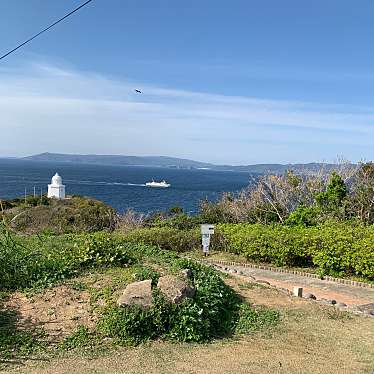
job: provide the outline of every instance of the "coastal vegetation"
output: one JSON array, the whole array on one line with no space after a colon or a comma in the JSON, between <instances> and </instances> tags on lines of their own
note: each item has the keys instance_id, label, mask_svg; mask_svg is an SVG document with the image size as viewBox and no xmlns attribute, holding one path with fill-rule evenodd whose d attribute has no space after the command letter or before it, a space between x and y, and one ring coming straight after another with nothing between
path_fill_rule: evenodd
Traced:
<instances>
[{"instance_id":1,"label":"coastal vegetation","mask_svg":"<svg viewBox=\"0 0 374 374\"><path fill-rule=\"evenodd\" d=\"M212 237L211 250L228 252L244 256L247 260L283 266L308 268L321 274L346 277L357 277L370 281L374 281L374 164L370 162L358 165L343 164L335 170L326 172L322 170L309 174L299 174L289 171L281 175L264 175L253 185L236 195L226 194L217 202L202 201L199 215L187 216L180 207L174 206L167 212L154 213L147 216L130 210L119 216L113 209L98 201L79 197L61 201L43 199L39 202L30 196L26 201L21 199L2 202L4 220L13 231L25 234L50 234L83 233L101 231L113 232L128 242L141 243L176 252L190 252L200 248L200 237L199 224L208 222L216 224L216 234Z\"/></svg>"},{"instance_id":2,"label":"coastal vegetation","mask_svg":"<svg viewBox=\"0 0 374 374\"><path fill-rule=\"evenodd\" d=\"M315 269L321 276L328 275L343 277L357 277L371 281L374 281L374 227L354 224L330 222L313 227L276 225L244 224L226 224L218 225L217 231L224 237L224 250L236 254L244 256L249 261L272 264L276 266L310 268Z\"/></svg>"},{"instance_id":3,"label":"coastal vegetation","mask_svg":"<svg viewBox=\"0 0 374 374\"><path fill-rule=\"evenodd\" d=\"M45 234L22 236L14 234L3 224L0 233L0 260L2 264L0 271L1 304L0 313L0 359L14 358L21 354L51 351L51 346L58 350L63 350L89 346L94 347L120 345L135 345L155 339L189 342L207 342L213 339L231 335L237 332L241 334L269 327L278 322L279 312L268 309L257 309L248 305L244 307L242 300L214 269L190 260L179 257L175 252L161 250L157 247L139 242L119 234L100 232L94 233L58 235ZM75 327L59 338L52 336L37 323L25 328L17 310L14 306L14 292L25 292L31 300L48 289L54 290L69 283L74 290L89 293L86 312L95 323L80 323L81 315L72 315ZM156 286L160 277L169 274L178 277L185 268L189 274L188 282L195 291L194 295L177 304L170 303ZM148 279L152 281L153 306L147 309L137 305L118 306L116 301L127 284ZM74 302L69 299L60 301L63 305ZM56 313L57 306L51 309L51 314ZM106 278L105 285L99 282ZM31 305L28 310L36 308Z\"/></svg>"},{"instance_id":4,"label":"coastal vegetation","mask_svg":"<svg viewBox=\"0 0 374 374\"><path fill-rule=\"evenodd\" d=\"M365 224L374 224L374 164L370 162L365 164L356 165L344 164L337 170L327 173L323 170L317 173L307 174L299 174L289 171L281 175L265 175L258 179L256 183L237 195L226 194L217 202L203 202L201 209L201 215L203 220L215 223L251 223L270 224L274 223L292 225L314 226L332 219L338 221L352 221L356 220Z\"/></svg>"},{"instance_id":5,"label":"coastal vegetation","mask_svg":"<svg viewBox=\"0 0 374 374\"><path fill-rule=\"evenodd\" d=\"M48 233L55 234L93 232L105 230L113 230L115 226L117 215L114 209L101 202L94 199L75 196L65 200L49 199L45 196L40 197L28 196L25 198L17 198L17 199L1 201L0 212L0 218L2 217L14 231L24 234Z\"/></svg>"},{"instance_id":6,"label":"coastal vegetation","mask_svg":"<svg viewBox=\"0 0 374 374\"><path fill-rule=\"evenodd\" d=\"M195 216L188 216L175 209L170 212L156 214L150 217L142 217L132 212L125 213L123 221L119 222L118 229L134 239L164 248L182 252L200 248L200 237L199 224L208 222L216 224L216 229L211 246L211 250L228 252L244 256L249 261L268 263L278 266L301 267L327 275L346 277L356 277L370 281L374 281L374 164L370 162L358 165L344 164L338 169L327 173L322 170L315 173L298 175L290 171L282 175L266 175L258 179L257 183L236 195L226 194L217 202L202 201L200 213ZM126 230L129 221L133 222L130 230Z\"/></svg>"},{"instance_id":7,"label":"coastal vegetation","mask_svg":"<svg viewBox=\"0 0 374 374\"><path fill-rule=\"evenodd\" d=\"M212 250L240 256L248 261L286 267L298 267L324 275L354 278L369 282L374 281L374 164L368 163L357 166L347 165L329 173L297 174L290 171L282 175L266 175L259 178L250 188L235 195L226 193L218 202L202 201L199 214L190 217L177 205L168 211L144 215L130 210L121 215L101 202L77 196L67 200L42 199L30 197L1 202L2 222L0 228L0 360L14 359L22 355L59 352L75 349L92 349L124 345L137 345L154 340L204 343L216 339L261 331L270 331L282 321L282 313L277 309L252 304L241 297L241 293L247 286L233 288L229 278L225 278L212 268L185 257L196 258L196 250L200 251L200 224L209 222L216 225L211 245ZM171 303L158 288L158 280L166 275L181 279L183 271L190 273L190 278L183 280L196 291L193 296L178 304ZM148 280L151 284L152 306L145 308L135 305L119 306L118 299L129 284ZM61 324L59 333L49 330L48 323L58 314L66 314L73 309L67 323ZM42 312L38 312L39 304L43 304ZM65 295L59 301L58 294ZM25 320L35 322L25 324Z\"/></svg>"}]
</instances>

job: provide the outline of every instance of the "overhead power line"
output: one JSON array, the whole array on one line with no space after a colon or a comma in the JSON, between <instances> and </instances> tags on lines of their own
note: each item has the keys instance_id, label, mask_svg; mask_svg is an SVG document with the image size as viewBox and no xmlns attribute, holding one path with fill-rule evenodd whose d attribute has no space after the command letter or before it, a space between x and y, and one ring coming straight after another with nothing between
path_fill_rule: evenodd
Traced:
<instances>
[{"instance_id":1,"label":"overhead power line","mask_svg":"<svg viewBox=\"0 0 374 374\"><path fill-rule=\"evenodd\" d=\"M55 22L38 33L31 37L8 52L0 57L0 61L6 57L31 41L50 29L70 16L94 0L89 0L79 6Z\"/></svg>"}]
</instances>

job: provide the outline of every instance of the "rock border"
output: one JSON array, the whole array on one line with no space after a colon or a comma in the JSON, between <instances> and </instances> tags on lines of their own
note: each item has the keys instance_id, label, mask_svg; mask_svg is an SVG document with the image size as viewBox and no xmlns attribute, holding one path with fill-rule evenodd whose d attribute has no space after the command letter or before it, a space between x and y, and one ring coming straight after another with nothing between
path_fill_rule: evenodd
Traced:
<instances>
[{"instance_id":1,"label":"rock border","mask_svg":"<svg viewBox=\"0 0 374 374\"><path fill-rule=\"evenodd\" d=\"M333 282L353 286L367 288L374 288L374 284L365 283L365 282L356 281L328 276L321 277L317 274L309 273L301 271L290 270L282 268L264 265L260 265L247 263L242 263L220 260L209 260L205 259L202 261L209 264L218 265L216 264L227 266L235 266L267 270L275 272L292 274L311 278Z\"/></svg>"},{"instance_id":2,"label":"rock border","mask_svg":"<svg viewBox=\"0 0 374 374\"><path fill-rule=\"evenodd\" d=\"M248 266L234 262L230 262L218 260L220 263L207 260L203 261L206 265L215 267L218 270L228 274L250 278L252 282L263 284L270 288L272 288L284 293L293 298L298 298L306 300L323 305L332 306L341 311L345 312L349 312L355 315L360 315L366 317L370 317L374 318L374 314L372 312L368 312L360 310L360 308L366 305L353 305L349 306L336 300L323 298L319 299L315 295L306 293L305 295L299 296L295 295L292 291L286 288L276 286L271 284L267 281L259 280L252 276L246 274L242 271L234 268L231 269L226 266L240 266L249 268L254 266L251 264L245 264ZM264 266L256 266L256 268L260 268L266 270ZM303 272L297 272L289 271L289 273L295 274Z\"/></svg>"}]
</instances>

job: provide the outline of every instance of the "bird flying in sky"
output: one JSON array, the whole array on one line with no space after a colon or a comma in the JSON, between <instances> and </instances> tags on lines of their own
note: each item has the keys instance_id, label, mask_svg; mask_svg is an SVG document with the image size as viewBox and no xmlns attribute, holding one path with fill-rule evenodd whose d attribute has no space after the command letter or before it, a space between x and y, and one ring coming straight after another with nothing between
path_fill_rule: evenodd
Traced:
<instances>
[{"instance_id":1,"label":"bird flying in sky","mask_svg":"<svg viewBox=\"0 0 374 374\"><path fill-rule=\"evenodd\" d=\"M135 88L135 92L138 93L142 93L140 90L136 89Z\"/></svg>"}]
</instances>

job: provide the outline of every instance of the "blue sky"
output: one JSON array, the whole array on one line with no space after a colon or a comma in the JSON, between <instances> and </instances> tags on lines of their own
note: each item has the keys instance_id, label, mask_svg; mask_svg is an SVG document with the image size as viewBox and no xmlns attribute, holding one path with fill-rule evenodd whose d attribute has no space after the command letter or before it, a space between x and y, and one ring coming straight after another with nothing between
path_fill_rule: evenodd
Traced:
<instances>
[{"instance_id":1,"label":"blue sky","mask_svg":"<svg viewBox=\"0 0 374 374\"><path fill-rule=\"evenodd\" d=\"M94 0L91 4L28 45L0 62L0 129L1 139L0 156L19 156L47 151L51 152L177 156L218 163L243 164L247 163L332 161L340 156L353 161L373 159L374 119L373 87L374 83L374 50L372 46L374 5L373 1L316 0L312 2L291 0L234 1ZM0 2L0 53L5 52L84 1L4 0ZM134 88L142 89L143 95L134 94Z\"/></svg>"}]
</instances>

